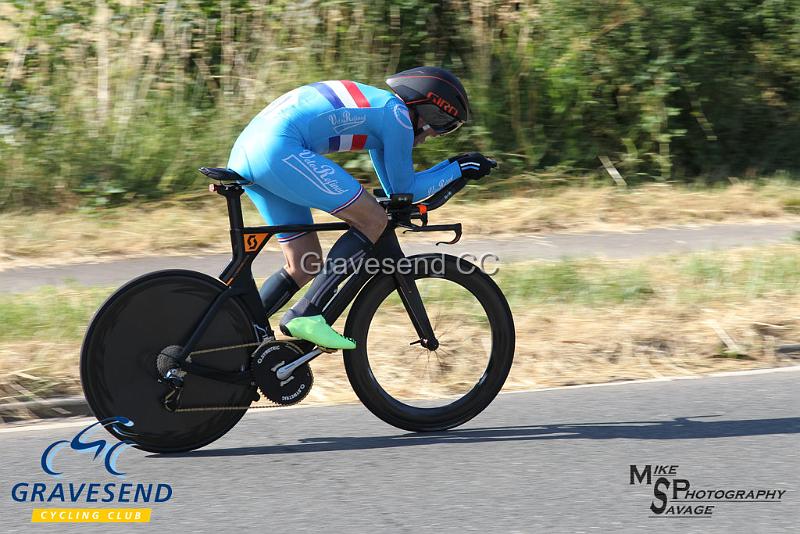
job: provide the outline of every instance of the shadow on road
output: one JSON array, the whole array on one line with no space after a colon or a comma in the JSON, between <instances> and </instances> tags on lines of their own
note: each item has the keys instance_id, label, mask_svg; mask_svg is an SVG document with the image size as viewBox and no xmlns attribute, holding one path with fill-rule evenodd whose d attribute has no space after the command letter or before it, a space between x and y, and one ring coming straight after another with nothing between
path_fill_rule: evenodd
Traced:
<instances>
[{"instance_id":1,"label":"shadow on road","mask_svg":"<svg viewBox=\"0 0 800 534\"><path fill-rule=\"evenodd\" d=\"M374 449L423 445L441 445L464 444L495 441L504 442L561 439L636 439L649 440L700 439L800 433L800 417L765 419L706 421L692 420L717 416L698 416L690 418L678 418L668 421L635 421L600 423L580 423L462 429L436 433L412 433L384 436L305 438L296 444L199 450L181 454L156 454L149 456L162 458L181 457L209 457L263 455Z\"/></svg>"}]
</instances>

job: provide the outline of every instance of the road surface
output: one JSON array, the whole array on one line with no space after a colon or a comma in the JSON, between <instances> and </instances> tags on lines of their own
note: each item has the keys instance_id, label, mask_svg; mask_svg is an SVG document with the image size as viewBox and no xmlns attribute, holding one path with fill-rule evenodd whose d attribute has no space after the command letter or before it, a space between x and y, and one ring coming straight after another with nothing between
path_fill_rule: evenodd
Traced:
<instances>
[{"instance_id":1,"label":"road surface","mask_svg":"<svg viewBox=\"0 0 800 534\"><path fill-rule=\"evenodd\" d=\"M204 449L178 456L156 455L128 448L121 455L117 466L128 473L128 482L169 482L174 490L170 501L154 505L150 525L83 525L80 532L332 532L336 533L585 532L795 532L800 521L800 404L798 367L778 372L558 389L502 395L479 417L454 432L413 435L387 426L358 405L315 408L251 411L228 435ZM57 532L60 525L31 525L32 504L12 502L11 487L19 481L56 483L38 465L43 450L53 441L72 438L89 420L71 426L33 430L0 431L1 477L0 513L4 532ZM653 486L630 484L630 464L677 464L677 475L697 489L785 489L781 501L704 503L715 505L711 517L678 518L654 517L648 506L654 501ZM59 453L57 466L65 472L60 482L114 481L96 459L67 450Z\"/></svg>"},{"instance_id":2,"label":"road surface","mask_svg":"<svg viewBox=\"0 0 800 534\"><path fill-rule=\"evenodd\" d=\"M576 234L556 234L497 239L474 239L466 235L458 245L437 247L433 244L439 239L449 238L447 234L431 234L431 243L412 243L404 247L407 254L441 250L451 254L496 255L500 263L529 260L556 260L567 257L598 256L621 259L669 253L708 250L786 242L790 242L798 230L797 223L766 223L762 224L724 224L694 227L659 228L633 232L599 232ZM44 285L62 285L70 281L83 285L118 286L136 276L159 269L176 268L196 270L215 276L219 275L229 260L230 254L216 254L203 256L150 257L81 264L15 268L0 271L0 292L22 292ZM277 270L284 262L282 254L272 245L255 260L253 270L256 277L262 277ZM490 259L488 266L498 263Z\"/></svg>"}]
</instances>

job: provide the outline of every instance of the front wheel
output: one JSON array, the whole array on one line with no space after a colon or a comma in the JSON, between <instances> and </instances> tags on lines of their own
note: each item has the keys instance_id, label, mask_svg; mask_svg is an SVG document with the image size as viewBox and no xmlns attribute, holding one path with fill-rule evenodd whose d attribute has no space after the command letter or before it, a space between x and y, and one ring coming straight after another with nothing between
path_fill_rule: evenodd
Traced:
<instances>
[{"instance_id":1,"label":"front wheel","mask_svg":"<svg viewBox=\"0 0 800 534\"><path fill-rule=\"evenodd\" d=\"M391 425L410 431L441 431L461 425L477 415L488 406L503 386L512 365L515 343L513 318L505 297L491 278L470 262L448 255L427 254L410 257L416 283L440 346L433 352L418 344L415 330L397 292L395 278L389 274L378 274L364 287L348 315L345 331L357 344L356 349L344 353L344 361L348 377L354 390L364 405L374 414Z\"/></svg>"}]
</instances>

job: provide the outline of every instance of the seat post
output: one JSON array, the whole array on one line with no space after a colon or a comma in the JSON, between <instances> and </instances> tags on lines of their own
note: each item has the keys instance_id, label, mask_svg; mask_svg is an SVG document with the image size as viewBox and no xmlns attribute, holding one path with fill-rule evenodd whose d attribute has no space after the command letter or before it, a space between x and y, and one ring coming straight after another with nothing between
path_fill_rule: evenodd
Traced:
<instances>
[{"instance_id":1,"label":"seat post","mask_svg":"<svg viewBox=\"0 0 800 534\"><path fill-rule=\"evenodd\" d=\"M242 241L244 224L240 198L244 191L241 185L237 184L226 184L221 183L209 185L209 190L218 193L226 198L230 229L230 234L233 258L232 263L239 261L244 257L244 249Z\"/></svg>"},{"instance_id":2,"label":"seat post","mask_svg":"<svg viewBox=\"0 0 800 534\"><path fill-rule=\"evenodd\" d=\"M231 186L231 192L226 197L228 210L228 214L231 228L240 229L244 227L243 217L241 203L241 196L244 192L241 186L237 185L235 186Z\"/></svg>"},{"instance_id":3,"label":"seat post","mask_svg":"<svg viewBox=\"0 0 800 534\"><path fill-rule=\"evenodd\" d=\"M244 225L240 198L244 191L240 185L236 184L214 184L209 188L226 198L229 221L231 230L241 230Z\"/></svg>"}]
</instances>

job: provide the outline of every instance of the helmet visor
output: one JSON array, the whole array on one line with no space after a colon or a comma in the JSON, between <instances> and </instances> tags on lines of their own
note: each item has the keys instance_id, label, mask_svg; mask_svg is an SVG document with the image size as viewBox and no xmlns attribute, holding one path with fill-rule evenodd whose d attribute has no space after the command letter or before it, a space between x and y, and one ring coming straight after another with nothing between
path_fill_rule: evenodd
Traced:
<instances>
[{"instance_id":1,"label":"helmet visor","mask_svg":"<svg viewBox=\"0 0 800 534\"><path fill-rule=\"evenodd\" d=\"M453 132L464 123L456 117L450 115L434 104L427 103L423 103L416 106L418 113L431 127L437 134L442 135Z\"/></svg>"}]
</instances>

